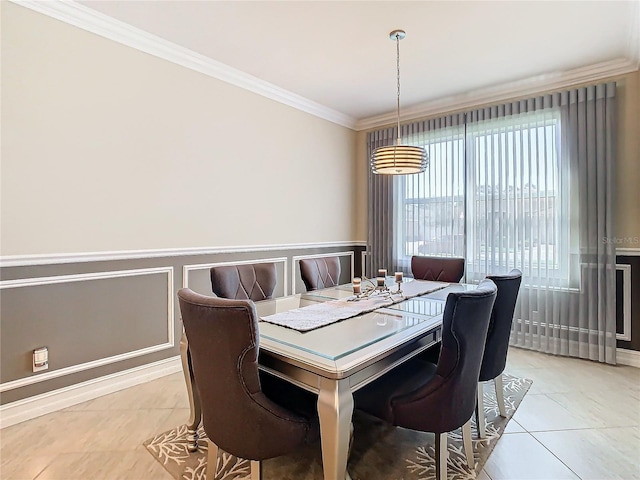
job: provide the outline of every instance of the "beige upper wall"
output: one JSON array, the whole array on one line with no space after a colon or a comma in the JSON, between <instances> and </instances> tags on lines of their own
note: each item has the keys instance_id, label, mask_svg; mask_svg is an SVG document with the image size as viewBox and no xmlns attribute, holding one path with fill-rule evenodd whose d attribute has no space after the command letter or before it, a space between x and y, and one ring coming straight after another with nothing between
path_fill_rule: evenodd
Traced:
<instances>
[{"instance_id":1,"label":"beige upper wall","mask_svg":"<svg viewBox=\"0 0 640 480\"><path fill-rule=\"evenodd\" d=\"M36 13L12 3L0 2L2 21L2 59L0 191L0 255L12 255L148 249L367 240L367 181L366 132L358 133ZM617 237L640 237L640 72L618 78L619 132L616 199Z\"/></svg>"},{"instance_id":2,"label":"beige upper wall","mask_svg":"<svg viewBox=\"0 0 640 480\"><path fill-rule=\"evenodd\" d=\"M351 130L15 5L2 1L2 65L1 228L1 255L47 254L152 249L332 242L361 240L353 221L356 202L355 133Z\"/></svg>"},{"instance_id":3,"label":"beige upper wall","mask_svg":"<svg viewBox=\"0 0 640 480\"><path fill-rule=\"evenodd\" d=\"M616 245L620 248L638 248L637 240L640 236L640 71L629 74L610 78L602 81L617 81L618 133L615 200L616 204L615 210L616 218L616 236L621 241ZM367 198L367 185L366 176L368 165L366 141L366 131L357 133L357 168L360 173L364 171L365 179L359 178L357 195L358 209L366 212ZM357 237L366 239L367 227L365 218L363 222L359 218L357 224L358 228Z\"/></svg>"},{"instance_id":4,"label":"beige upper wall","mask_svg":"<svg viewBox=\"0 0 640 480\"><path fill-rule=\"evenodd\" d=\"M621 248L636 248L640 247L635 239L640 238L640 81L640 71L615 79L618 83L617 93L618 97L618 155L616 169L616 236L623 240L617 246Z\"/></svg>"}]
</instances>

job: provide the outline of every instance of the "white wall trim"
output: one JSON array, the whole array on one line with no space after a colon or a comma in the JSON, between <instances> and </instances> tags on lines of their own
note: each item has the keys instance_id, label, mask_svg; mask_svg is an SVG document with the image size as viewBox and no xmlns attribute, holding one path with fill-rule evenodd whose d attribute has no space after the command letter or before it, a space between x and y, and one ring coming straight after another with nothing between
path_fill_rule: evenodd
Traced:
<instances>
[{"instance_id":1,"label":"white wall trim","mask_svg":"<svg viewBox=\"0 0 640 480\"><path fill-rule=\"evenodd\" d=\"M640 248L617 248L616 251L616 255L619 256L640 256Z\"/></svg>"},{"instance_id":2,"label":"white wall trim","mask_svg":"<svg viewBox=\"0 0 640 480\"><path fill-rule=\"evenodd\" d=\"M635 367L640 369L640 351L636 351L632 350L617 348L616 351L616 363L619 365L626 365Z\"/></svg>"},{"instance_id":3,"label":"white wall trim","mask_svg":"<svg viewBox=\"0 0 640 480\"><path fill-rule=\"evenodd\" d=\"M623 271L623 332L615 334L617 340L631 341L632 316L631 315L631 288L632 284L631 271L631 265L625 264L616 264L616 270Z\"/></svg>"},{"instance_id":4,"label":"white wall trim","mask_svg":"<svg viewBox=\"0 0 640 480\"><path fill-rule=\"evenodd\" d=\"M120 354L66 367L32 375L0 384L0 392L6 391L45 381L62 376L121 361L141 356L175 347L174 291L173 266L152 268L99 272L94 273L28 278L13 280L0 281L0 290L12 288L18 288L76 282L161 274L167 274L167 342Z\"/></svg>"},{"instance_id":5,"label":"white wall trim","mask_svg":"<svg viewBox=\"0 0 640 480\"><path fill-rule=\"evenodd\" d=\"M334 252L319 254L296 256L292 257L291 273L292 285L292 290L291 294L294 295L296 294L296 269L301 259L323 258L330 257L335 257L350 256L350 267L351 269L350 278L353 278L354 274L355 265L354 260L354 251L347 251L345 252Z\"/></svg>"},{"instance_id":6,"label":"white wall trim","mask_svg":"<svg viewBox=\"0 0 640 480\"><path fill-rule=\"evenodd\" d=\"M334 242L262 245L182 248L158 249L120 251L44 254L0 256L0 268L73 263L83 263L105 261L143 259L153 258L198 255L248 253L284 250L330 248L358 246L366 246L366 241L340 241Z\"/></svg>"},{"instance_id":7,"label":"white wall trim","mask_svg":"<svg viewBox=\"0 0 640 480\"><path fill-rule=\"evenodd\" d=\"M348 115L325 106L193 51L108 16L90 8L72 1L54 1L10 0L17 4L56 19L119 43L201 73L249 91L339 125L353 129L356 120Z\"/></svg>"},{"instance_id":8,"label":"white wall trim","mask_svg":"<svg viewBox=\"0 0 640 480\"><path fill-rule=\"evenodd\" d=\"M94 379L13 402L0 406L0 429L31 419L105 395L168 375L183 371L179 355L163 360Z\"/></svg>"},{"instance_id":9,"label":"white wall trim","mask_svg":"<svg viewBox=\"0 0 640 480\"><path fill-rule=\"evenodd\" d=\"M638 61L625 58L622 58L562 72L554 72L530 78L477 90L466 93L442 98L432 101L404 108L401 117L401 122L406 122L422 118L453 111L473 108L483 104L491 103L568 88L579 83L594 82L618 75L622 75L638 70ZM357 131L367 130L391 124L396 120L395 111L357 121L355 127Z\"/></svg>"},{"instance_id":10,"label":"white wall trim","mask_svg":"<svg viewBox=\"0 0 640 480\"><path fill-rule=\"evenodd\" d=\"M283 263L283 271L284 275L283 284L283 291L285 296L288 295L288 286L287 271L288 259L285 257L280 257L276 258L261 258L238 261L217 262L200 264L183 265L183 288L189 288L189 273L196 270L208 270L213 267L232 265L241 265L267 263Z\"/></svg>"},{"instance_id":11,"label":"white wall trim","mask_svg":"<svg viewBox=\"0 0 640 480\"><path fill-rule=\"evenodd\" d=\"M366 259L370 254L370 252L364 249L361 253L361 270L360 274L362 278L366 277Z\"/></svg>"}]
</instances>

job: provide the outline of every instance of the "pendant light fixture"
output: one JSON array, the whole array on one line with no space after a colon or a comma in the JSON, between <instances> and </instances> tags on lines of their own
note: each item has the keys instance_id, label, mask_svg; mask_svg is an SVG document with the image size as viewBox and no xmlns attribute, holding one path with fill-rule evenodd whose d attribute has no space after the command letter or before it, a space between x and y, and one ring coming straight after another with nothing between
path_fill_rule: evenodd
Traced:
<instances>
[{"instance_id":1,"label":"pendant light fixture","mask_svg":"<svg viewBox=\"0 0 640 480\"><path fill-rule=\"evenodd\" d=\"M371 166L372 172L377 174L398 175L421 173L424 172L428 164L428 156L425 149L417 146L401 145L400 124L400 78L399 55L399 41L405 38L406 32L402 30L394 30L389 35L390 39L396 41L397 53L397 140L396 145L380 147L374 150L371 156Z\"/></svg>"}]
</instances>

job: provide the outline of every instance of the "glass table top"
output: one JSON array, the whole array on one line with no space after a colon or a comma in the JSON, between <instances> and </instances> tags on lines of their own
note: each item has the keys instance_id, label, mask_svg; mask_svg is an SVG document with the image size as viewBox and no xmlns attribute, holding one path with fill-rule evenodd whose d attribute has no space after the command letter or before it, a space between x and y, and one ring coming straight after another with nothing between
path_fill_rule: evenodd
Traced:
<instances>
[{"instance_id":1,"label":"glass table top","mask_svg":"<svg viewBox=\"0 0 640 480\"><path fill-rule=\"evenodd\" d=\"M448 286L442 289L416 298L431 300L437 300L446 301L448 294L452 292L458 292L474 290L477 288L477 284L449 284Z\"/></svg>"},{"instance_id":2,"label":"glass table top","mask_svg":"<svg viewBox=\"0 0 640 480\"><path fill-rule=\"evenodd\" d=\"M442 315L444 310L445 302L441 300L422 297L415 297L385 308L390 310L394 310L409 314L414 314L431 317L435 316Z\"/></svg>"},{"instance_id":3,"label":"glass table top","mask_svg":"<svg viewBox=\"0 0 640 480\"><path fill-rule=\"evenodd\" d=\"M419 307L418 304L431 305L430 301L413 302L409 300L392 306L397 308L383 308L309 331L302 332L263 321L259 322L260 338L263 343L276 344L288 351L296 351L334 361L413 328L435 329L441 322L442 309L435 307ZM259 317L273 314L318 303L351 296L351 285L342 286L258 302L255 305ZM439 305L444 306L443 302L432 302Z\"/></svg>"}]
</instances>

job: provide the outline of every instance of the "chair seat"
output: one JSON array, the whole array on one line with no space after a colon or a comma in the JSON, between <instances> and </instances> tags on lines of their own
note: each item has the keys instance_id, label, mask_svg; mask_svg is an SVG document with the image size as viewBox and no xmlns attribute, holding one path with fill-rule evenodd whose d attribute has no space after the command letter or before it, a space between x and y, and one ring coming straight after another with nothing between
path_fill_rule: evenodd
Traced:
<instances>
[{"instance_id":1,"label":"chair seat","mask_svg":"<svg viewBox=\"0 0 640 480\"><path fill-rule=\"evenodd\" d=\"M415 358L402 364L373 382L354 393L355 407L395 425L392 404L394 399L417 390L431 380L435 376L437 365Z\"/></svg>"}]
</instances>

